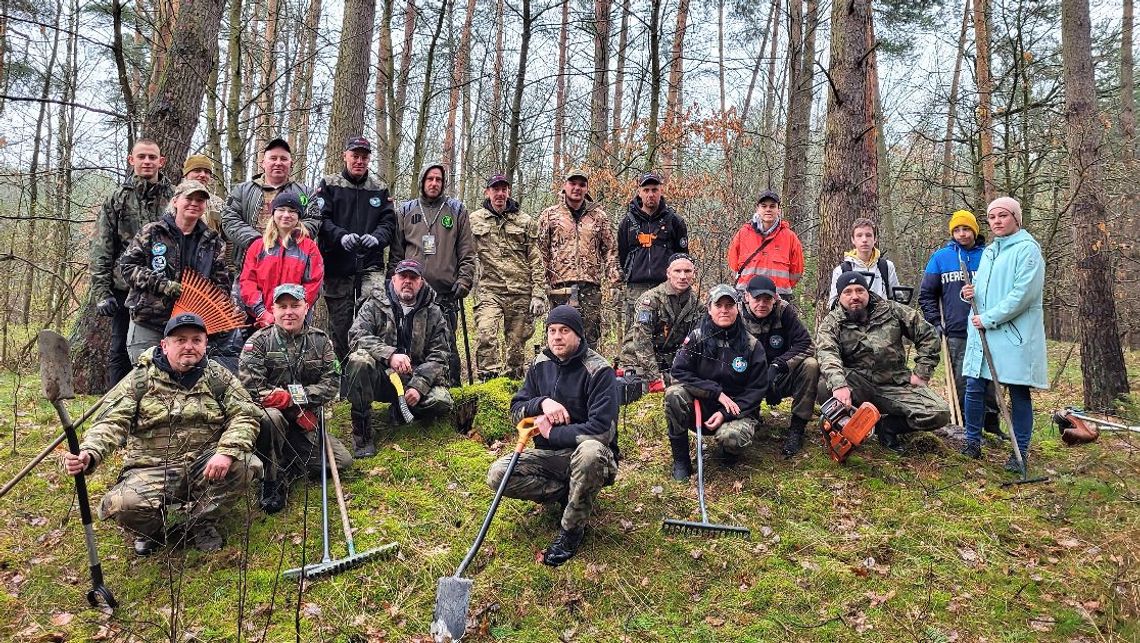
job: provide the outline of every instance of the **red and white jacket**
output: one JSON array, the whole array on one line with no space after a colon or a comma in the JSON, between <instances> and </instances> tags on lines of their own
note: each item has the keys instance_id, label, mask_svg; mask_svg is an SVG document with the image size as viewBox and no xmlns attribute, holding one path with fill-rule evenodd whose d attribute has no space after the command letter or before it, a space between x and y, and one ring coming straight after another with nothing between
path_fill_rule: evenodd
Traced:
<instances>
[{"instance_id":1,"label":"red and white jacket","mask_svg":"<svg viewBox=\"0 0 1140 643\"><path fill-rule=\"evenodd\" d=\"M255 318L260 316L271 303L273 290L281 284L296 283L303 286L307 303L311 306L316 303L324 275L324 263L316 242L295 232L293 242L286 247L279 240L275 247L265 248L263 238L258 238L251 244L246 253L239 282L239 294L242 302Z\"/></svg>"}]
</instances>

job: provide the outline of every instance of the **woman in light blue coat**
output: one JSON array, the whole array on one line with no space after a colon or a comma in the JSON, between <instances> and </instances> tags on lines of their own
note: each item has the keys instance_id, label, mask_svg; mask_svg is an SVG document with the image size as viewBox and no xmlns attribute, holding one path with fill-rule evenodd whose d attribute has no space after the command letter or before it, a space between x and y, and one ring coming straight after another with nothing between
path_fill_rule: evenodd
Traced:
<instances>
[{"instance_id":1,"label":"woman in light blue coat","mask_svg":"<svg viewBox=\"0 0 1140 643\"><path fill-rule=\"evenodd\" d=\"M1006 386L1010 397L1014 435L1023 457L1027 457L1033 425L1033 411L1029 388L1048 388L1043 306L1044 260L1038 242L1021 227L1022 219L1020 204L1012 197L1000 197L992 202L987 209L988 222L995 239L985 249L972 286L964 286L961 297L967 301L976 297L978 314L972 315L967 328L967 343L963 366L967 381L965 406L966 444L961 453L977 459L981 454L981 433L985 411L984 394L991 379ZM979 328L984 328L996 372L992 373L985 362ZM1020 472L1013 455L1005 466L1008 470Z\"/></svg>"}]
</instances>

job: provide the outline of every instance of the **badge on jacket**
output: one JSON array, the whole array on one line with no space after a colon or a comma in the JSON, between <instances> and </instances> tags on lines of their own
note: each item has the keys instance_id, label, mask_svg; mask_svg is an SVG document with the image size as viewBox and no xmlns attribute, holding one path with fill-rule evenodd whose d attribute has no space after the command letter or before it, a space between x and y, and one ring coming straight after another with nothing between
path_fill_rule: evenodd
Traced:
<instances>
[{"instance_id":1,"label":"badge on jacket","mask_svg":"<svg viewBox=\"0 0 1140 643\"><path fill-rule=\"evenodd\" d=\"M784 340L783 336L779 335L771 335L769 338L769 343L772 348L778 350L784 345Z\"/></svg>"},{"instance_id":2,"label":"badge on jacket","mask_svg":"<svg viewBox=\"0 0 1140 643\"><path fill-rule=\"evenodd\" d=\"M152 254L156 256L160 256L166 254L167 250L167 246L161 242L157 242L152 247Z\"/></svg>"},{"instance_id":3,"label":"badge on jacket","mask_svg":"<svg viewBox=\"0 0 1140 643\"><path fill-rule=\"evenodd\" d=\"M381 198L373 196L369 200L370 206L375 207L380 207L381 203Z\"/></svg>"},{"instance_id":4,"label":"badge on jacket","mask_svg":"<svg viewBox=\"0 0 1140 643\"><path fill-rule=\"evenodd\" d=\"M454 225L455 221L451 214L445 214L442 218L442 225L447 229L451 229Z\"/></svg>"},{"instance_id":5,"label":"badge on jacket","mask_svg":"<svg viewBox=\"0 0 1140 643\"><path fill-rule=\"evenodd\" d=\"M743 373L747 367L747 362L742 356L738 356L732 360L732 366L733 370L739 373Z\"/></svg>"},{"instance_id":6,"label":"badge on jacket","mask_svg":"<svg viewBox=\"0 0 1140 643\"><path fill-rule=\"evenodd\" d=\"M151 265L153 271L158 272L163 272L167 266L167 262L166 257L160 255L152 258Z\"/></svg>"}]
</instances>

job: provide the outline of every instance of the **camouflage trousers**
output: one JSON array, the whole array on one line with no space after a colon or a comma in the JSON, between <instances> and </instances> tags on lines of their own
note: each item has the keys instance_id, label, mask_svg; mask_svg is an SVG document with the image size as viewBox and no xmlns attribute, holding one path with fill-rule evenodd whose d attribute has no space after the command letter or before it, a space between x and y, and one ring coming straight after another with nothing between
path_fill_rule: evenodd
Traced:
<instances>
[{"instance_id":1,"label":"camouflage trousers","mask_svg":"<svg viewBox=\"0 0 1140 643\"><path fill-rule=\"evenodd\" d=\"M474 311L477 338L476 355L479 380L485 380L504 375L516 379L522 379L526 365L529 361L526 343L534 333L534 319L530 312L530 297L522 295L497 294L481 287L478 292Z\"/></svg>"},{"instance_id":2,"label":"camouflage trousers","mask_svg":"<svg viewBox=\"0 0 1140 643\"><path fill-rule=\"evenodd\" d=\"M209 449L191 463L156 467L140 467L124 470L115 485L104 495L99 508L99 518L113 519L122 527L136 534L152 537L159 536L170 523L168 512L172 504L189 505L187 523L196 525L213 524L246 492L250 483L262 475L262 463L253 453L234 459L225 477L216 481L206 480L203 474L208 461L215 453Z\"/></svg>"},{"instance_id":3,"label":"camouflage trousers","mask_svg":"<svg viewBox=\"0 0 1140 643\"><path fill-rule=\"evenodd\" d=\"M314 476L319 475L324 451L323 446L318 443L319 431L305 431L278 409L263 409L260 419L260 430L256 445L257 454L264 464L264 479L272 481L281 480L288 482L306 475ZM333 450L333 460L339 472L343 473L349 469L354 461L352 455L340 441L330 436Z\"/></svg>"},{"instance_id":4,"label":"camouflage trousers","mask_svg":"<svg viewBox=\"0 0 1140 643\"><path fill-rule=\"evenodd\" d=\"M806 423L812 419L820 372L817 360L812 357L806 357L789 372L782 374L769 384L770 388L766 400L769 405L779 404L782 400L791 397L793 401L792 406L792 416Z\"/></svg>"},{"instance_id":5,"label":"camouflage trousers","mask_svg":"<svg viewBox=\"0 0 1140 643\"><path fill-rule=\"evenodd\" d=\"M385 288L384 272L377 270L362 272L359 291L355 291L355 277L324 277L324 295L329 321L329 331L338 360L343 364L349 351L349 342L348 335L356 310L375 288Z\"/></svg>"},{"instance_id":6,"label":"camouflage trousers","mask_svg":"<svg viewBox=\"0 0 1140 643\"><path fill-rule=\"evenodd\" d=\"M617 473L617 462L609 447L596 440L586 439L574 449L547 450L543 449L527 449L522 452L504 491L504 496L543 503L566 502L561 520L561 528L569 530L582 526L592 513L596 497L602 488L613 484ZM497 491L512 456L507 455L495 461L488 470L487 485Z\"/></svg>"},{"instance_id":7,"label":"camouflage trousers","mask_svg":"<svg viewBox=\"0 0 1140 643\"><path fill-rule=\"evenodd\" d=\"M387 370L383 365L377 364L373 357L364 350L355 350L348 356L345 377L348 398L354 414L361 414L369 412L373 401L391 403L396 403L396 391L388 377ZM413 415L420 420L429 420L447 414L455 404L447 388L440 386L433 386L411 409ZM409 378L403 375L402 380L406 386Z\"/></svg>"},{"instance_id":8,"label":"camouflage trousers","mask_svg":"<svg viewBox=\"0 0 1140 643\"><path fill-rule=\"evenodd\" d=\"M688 439L689 431L695 432L695 416L693 403L696 398L680 384L674 384L665 390L665 409L668 425L668 436L670 440ZM725 422L711 432L702 425L702 435L712 439L726 454L738 455L751 444L758 424L758 420L754 415ZM702 405L703 421L707 421L711 414L706 411L706 406Z\"/></svg>"},{"instance_id":9,"label":"camouflage trousers","mask_svg":"<svg viewBox=\"0 0 1140 643\"><path fill-rule=\"evenodd\" d=\"M577 307L582 317L585 337L590 347L598 349L601 332L602 310L602 295L600 287L596 284L578 283ZM548 293L548 297L551 308L560 305L571 305L572 293L569 292L571 285L560 285L552 288Z\"/></svg>"},{"instance_id":10,"label":"camouflage trousers","mask_svg":"<svg viewBox=\"0 0 1140 643\"><path fill-rule=\"evenodd\" d=\"M436 300L440 307L444 319L448 325L447 336L449 349L448 362L448 377L450 386L457 387L461 385L461 365L457 340L458 333L467 333L466 329L459 329L460 320L459 309L464 305L463 300L456 300L439 294Z\"/></svg>"},{"instance_id":11,"label":"camouflage trousers","mask_svg":"<svg viewBox=\"0 0 1140 643\"><path fill-rule=\"evenodd\" d=\"M626 283L624 287L623 328L623 332L628 333L630 327L634 320L636 313L638 301L644 294L656 286L658 284L640 283Z\"/></svg>"},{"instance_id":12,"label":"camouflage trousers","mask_svg":"<svg viewBox=\"0 0 1140 643\"><path fill-rule=\"evenodd\" d=\"M917 387L909 385L885 384L875 384L857 371L845 370L845 379L851 390L852 403L857 406L863 402L872 402L883 416L893 416L906 424L905 431L898 425L895 432L920 431L932 431L946 426L951 419L948 404L930 387ZM821 378L816 400L825 401L831 396L831 392L827 387L825 381Z\"/></svg>"}]
</instances>

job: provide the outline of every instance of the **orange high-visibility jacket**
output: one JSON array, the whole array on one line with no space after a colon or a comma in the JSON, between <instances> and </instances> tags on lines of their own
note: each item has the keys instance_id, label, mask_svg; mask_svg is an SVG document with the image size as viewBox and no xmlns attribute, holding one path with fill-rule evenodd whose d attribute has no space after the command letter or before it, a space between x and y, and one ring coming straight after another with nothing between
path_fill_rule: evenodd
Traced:
<instances>
[{"instance_id":1,"label":"orange high-visibility jacket","mask_svg":"<svg viewBox=\"0 0 1140 643\"><path fill-rule=\"evenodd\" d=\"M766 237L757 232L751 221L743 224L731 241L728 253L728 265L737 275L737 286L743 288L754 275L765 275L772 279L780 294L792 292L802 277L804 270L804 259L802 245L797 236L786 221L781 220L774 231Z\"/></svg>"}]
</instances>

